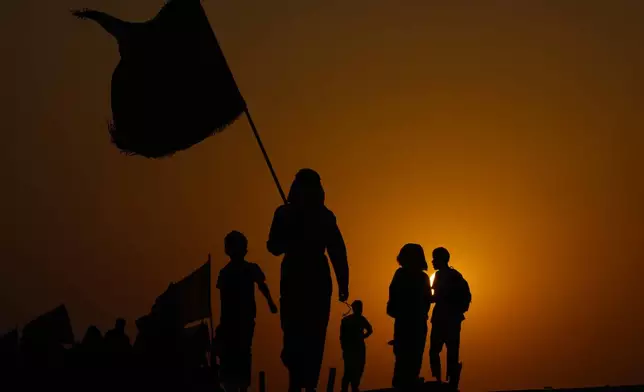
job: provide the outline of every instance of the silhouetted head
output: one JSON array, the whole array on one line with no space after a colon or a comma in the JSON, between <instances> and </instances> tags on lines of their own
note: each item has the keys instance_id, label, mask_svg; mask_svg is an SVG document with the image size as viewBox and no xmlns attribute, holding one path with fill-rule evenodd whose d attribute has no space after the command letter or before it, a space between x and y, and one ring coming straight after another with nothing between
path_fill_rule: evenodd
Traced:
<instances>
[{"instance_id":1,"label":"silhouetted head","mask_svg":"<svg viewBox=\"0 0 644 392\"><path fill-rule=\"evenodd\" d=\"M233 260L237 260L242 259L246 256L247 252L248 242L246 237L241 232L237 231L231 231L225 238L225 253Z\"/></svg>"},{"instance_id":2,"label":"silhouetted head","mask_svg":"<svg viewBox=\"0 0 644 392\"><path fill-rule=\"evenodd\" d=\"M122 318L118 318L115 323L115 329L119 331L124 331L126 326L126 320Z\"/></svg>"},{"instance_id":3,"label":"silhouetted head","mask_svg":"<svg viewBox=\"0 0 644 392\"><path fill-rule=\"evenodd\" d=\"M439 270L447 267L448 263L450 259L450 253L445 247L440 247L433 250L432 255L432 264L434 269Z\"/></svg>"},{"instance_id":4,"label":"silhouetted head","mask_svg":"<svg viewBox=\"0 0 644 392\"><path fill-rule=\"evenodd\" d=\"M82 344L87 345L91 345L99 343L102 341L102 335L99 329L95 326L89 326L83 339Z\"/></svg>"},{"instance_id":5,"label":"silhouetted head","mask_svg":"<svg viewBox=\"0 0 644 392\"><path fill-rule=\"evenodd\" d=\"M425 257L424 251L421 245L412 243L410 243L403 246L397 258L398 263L404 268L423 270L427 270L428 266Z\"/></svg>"},{"instance_id":6,"label":"silhouetted head","mask_svg":"<svg viewBox=\"0 0 644 392\"><path fill-rule=\"evenodd\" d=\"M323 205L325 200L325 195L323 187L321 183L321 178L317 172L311 169L301 169L296 175L289 192L288 197L288 203L296 205Z\"/></svg>"},{"instance_id":7,"label":"silhouetted head","mask_svg":"<svg viewBox=\"0 0 644 392\"><path fill-rule=\"evenodd\" d=\"M351 305L352 309L354 314L361 315L362 315L363 311L363 305L362 301L358 300L355 300Z\"/></svg>"}]
</instances>

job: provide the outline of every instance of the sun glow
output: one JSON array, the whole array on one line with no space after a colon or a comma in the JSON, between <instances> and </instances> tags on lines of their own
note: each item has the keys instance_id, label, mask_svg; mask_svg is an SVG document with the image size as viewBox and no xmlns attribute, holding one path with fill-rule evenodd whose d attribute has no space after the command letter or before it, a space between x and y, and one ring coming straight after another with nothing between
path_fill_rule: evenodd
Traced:
<instances>
[{"instance_id":1,"label":"sun glow","mask_svg":"<svg viewBox=\"0 0 644 392\"><path fill-rule=\"evenodd\" d=\"M430 277L430 287L432 287L431 292L432 295L434 295L434 292L433 285L436 273L435 271Z\"/></svg>"}]
</instances>

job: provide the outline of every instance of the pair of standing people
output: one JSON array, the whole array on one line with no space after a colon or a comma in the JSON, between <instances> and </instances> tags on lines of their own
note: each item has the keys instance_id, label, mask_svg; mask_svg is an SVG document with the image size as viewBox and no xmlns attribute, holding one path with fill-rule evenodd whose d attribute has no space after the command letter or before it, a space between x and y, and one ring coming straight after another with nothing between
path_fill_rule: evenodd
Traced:
<instances>
[{"instance_id":1,"label":"pair of standing people","mask_svg":"<svg viewBox=\"0 0 644 392\"><path fill-rule=\"evenodd\" d=\"M275 256L282 256L280 292L280 319L283 332L283 347L281 358L289 373L289 391L314 391L318 384L324 350L331 305L332 289L331 271L325 252L329 255L339 287L339 299L342 303L348 299L349 274L346 247L334 215L325 205L325 195L319 174L310 169L302 169L297 174L288 195L288 203L279 207L275 212L267 243L268 250ZM217 285L221 292L222 309L221 322L217 329L216 350L221 361L221 380L228 391L245 391L250 383L251 349L255 315L254 287L256 283L266 297L272 312L277 314L277 308L272 299L263 274L257 265L245 261L247 242L241 233L232 232L226 240L226 252L232 259L220 272Z\"/></svg>"},{"instance_id":2,"label":"pair of standing people","mask_svg":"<svg viewBox=\"0 0 644 392\"><path fill-rule=\"evenodd\" d=\"M428 268L423 249L419 244L407 244L401 250L397 259L401 267L396 272L390 285L387 312L389 316L395 319L393 347L396 359L393 382L393 387L406 390L413 389L421 381L419 377L427 334L427 324L430 307L433 302L434 307L431 319L432 329L430 336L430 344L429 357L432 374L438 382L442 382L442 374L440 354L444 345L447 349L447 379L453 390L457 390L462 367L459 358L461 324L471 301L471 295L468 283L459 272L449 266L450 255L446 248L435 248L432 253L432 265L436 271L432 283L425 272Z\"/></svg>"}]
</instances>

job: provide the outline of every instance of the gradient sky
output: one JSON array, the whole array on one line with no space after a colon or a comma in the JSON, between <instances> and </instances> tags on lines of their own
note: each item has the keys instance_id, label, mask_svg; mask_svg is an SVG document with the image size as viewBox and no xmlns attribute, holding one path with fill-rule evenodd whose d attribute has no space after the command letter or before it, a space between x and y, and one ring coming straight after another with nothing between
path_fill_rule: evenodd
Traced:
<instances>
[{"instance_id":1,"label":"gradient sky","mask_svg":"<svg viewBox=\"0 0 644 392\"><path fill-rule=\"evenodd\" d=\"M394 357L387 343L394 330L385 312L388 285L396 267L395 256L404 242L420 242L428 253L438 245L451 249L454 266L469 279L474 299L463 328L464 390L644 383L644 296L640 293L644 256L644 123L641 109L644 103L644 2L620 0L464 1L394 0L309 1L297 0L205 1L204 6L286 190L299 167L318 169L348 246L351 269L351 298L361 298L376 332L369 340L364 389L390 385ZM233 228L245 232L250 240L249 260L261 264L276 295L279 289L279 259L269 255L264 246L273 212L281 202L247 123L243 119L216 136L170 159L156 161L120 155L108 138L110 76L119 59L115 42L94 23L77 21L68 14L68 8L97 8L129 20L145 20L157 13L162 0L8 0L0 13L1 82L0 207L0 332L23 323L63 302L68 307L78 339L92 322L105 331L119 315L131 321L148 311L157 294L204 262L210 251L217 269L224 265L223 236ZM278 321L259 298L254 370L266 369L269 390L284 388L286 373L278 359L282 340ZM331 366L342 367L337 332L344 305L334 303L323 379ZM426 356L422 375L430 377Z\"/></svg>"}]
</instances>

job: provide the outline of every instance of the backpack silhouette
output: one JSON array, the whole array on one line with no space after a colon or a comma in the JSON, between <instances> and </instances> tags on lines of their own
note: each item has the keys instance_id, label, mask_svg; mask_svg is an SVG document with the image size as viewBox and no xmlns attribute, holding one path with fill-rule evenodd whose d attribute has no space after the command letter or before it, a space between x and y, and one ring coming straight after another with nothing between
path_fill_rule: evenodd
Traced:
<instances>
[{"instance_id":1,"label":"backpack silhouette","mask_svg":"<svg viewBox=\"0 0 644 392\"><path fill-rule=\"evenodd\" d=\"M456 274L457 277L454 283L453 299L453 303L456 307L461 313L466 313L469 309L472 299L472 297L469 285L466 279L459 273Z\"/></svg>"}]
</instances>

